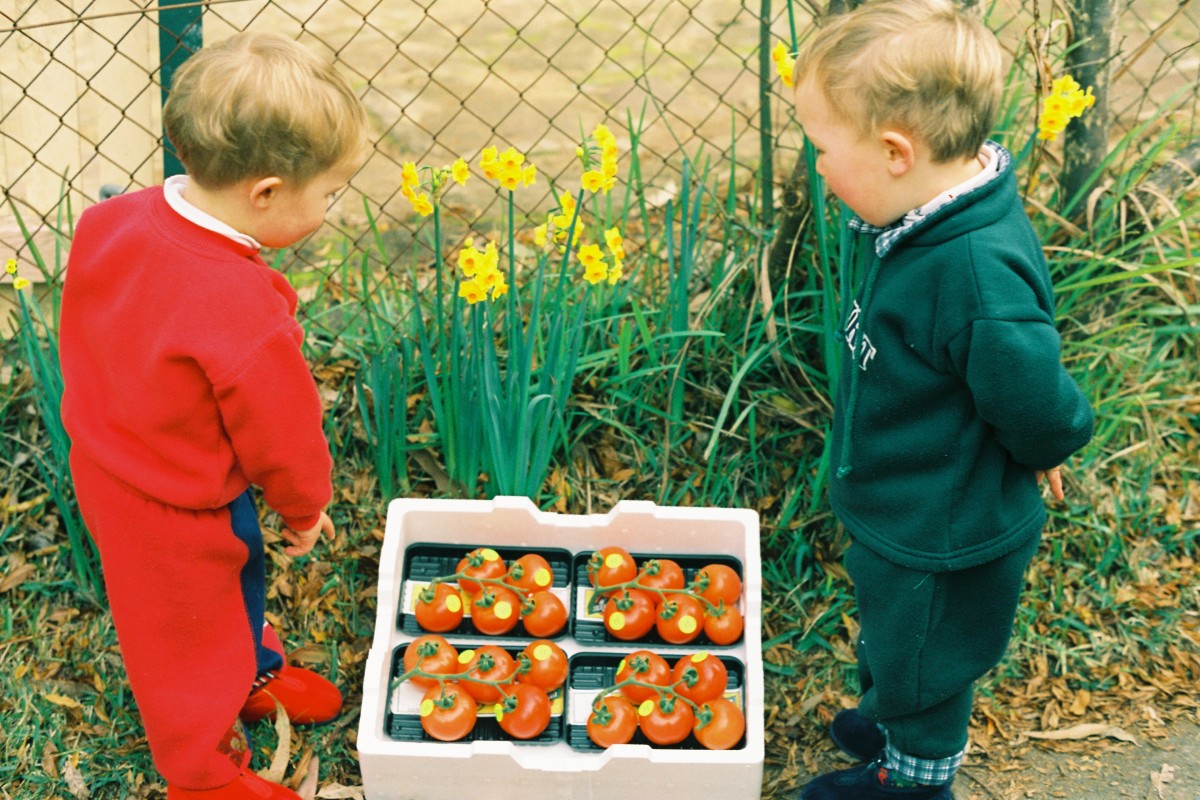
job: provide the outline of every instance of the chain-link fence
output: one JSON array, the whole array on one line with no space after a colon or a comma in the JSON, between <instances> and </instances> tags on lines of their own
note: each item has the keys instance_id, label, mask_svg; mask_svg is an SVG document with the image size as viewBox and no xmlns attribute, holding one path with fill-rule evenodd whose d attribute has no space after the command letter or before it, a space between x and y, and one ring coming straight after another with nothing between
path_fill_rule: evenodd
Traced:
<instances>
[{"instance_id":1,"label":"chain-link fence","mask_svg":"<svg viewBox=\"0 0 1200 800\"><path fill-rule=\"evenodd\" d=\"M173 4L136 0L0 0L0 154L6 203L0 210L0 249L29 260L17 216L46 253L51 252L64 196L75 214L104 194L158 183L164 175L161 129L162 76L193 47L245 29L275 31L298 39L339 64L359 92L372 118L374 152L331 214L331 225L352 241L364 237L362 197L402 251L417 223L399 193L402 161L446 165L460 155L473 160L485 145L515 146L539 166L541 192L521 194L527 212L548 208L555 182L564 184L581 134L603 121L616 130L638 129L646 191L670 193L682 158L706 155L723 167L736 160L736 182L749 187L761 154L760 128L767 118L784 145L773 154L787 170L799 138L777 80L771 117L761 115L759 50L765 23L770 41L790 41L792 25L802 33L826 3L749 0L179 0ZM1165 103L1189 135L1194 135L1200 50L1200 9L1188 0L1119 0L1111 107L1120 126L1161 114ZM1053 0L1003 0L990 13L1005 42L1015 52L1039 36L1062 37L1063 5ZM498 216L496 195L476 183L456 195L453 213L463 230Z\"/></svg>"}]
</instances>

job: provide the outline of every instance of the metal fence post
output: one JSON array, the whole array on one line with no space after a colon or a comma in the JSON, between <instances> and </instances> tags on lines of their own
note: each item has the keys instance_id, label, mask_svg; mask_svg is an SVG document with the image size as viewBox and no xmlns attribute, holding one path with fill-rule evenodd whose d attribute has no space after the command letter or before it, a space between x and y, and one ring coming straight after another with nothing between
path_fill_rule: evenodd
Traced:
<instances>
[{"instance_id":1,"label":"metal fence post","mask_svg":"<svg viewBox=\"0 0 1200 800\"><path fill-rule=\"evenodd\" d=\"M186 0L161 0L159 14L159 41L161 101L165 105L174 73L191 55L202 47L203 41L201 18L203 7ZM177 157L173 147L163 133L163 178L184 173L185 169ZM189 5L185 8L168 8L185 3Z\"/></svg>"},{"instance_id":2,"label":"metal fence post","mask_svg":"<svg viewBox=\"0 0 1200 800\"><path fill-rule=\"evenodd\" d=\"M1079 205L1086 191L1094 182L1109 149L1108 139L1110 124L1109 93L1109 64L1112 57L1112 41L1115 19L1115 0L1070 0L1069 7L1074 34L1073 41L1065 57L1066 69L1082 87L1094 86L1095 104L1093 109L1067 128L1064 134L1064 165L1062 175L1062 195L1065 215L1070 216Z\"/></svg>"}]
</instances>

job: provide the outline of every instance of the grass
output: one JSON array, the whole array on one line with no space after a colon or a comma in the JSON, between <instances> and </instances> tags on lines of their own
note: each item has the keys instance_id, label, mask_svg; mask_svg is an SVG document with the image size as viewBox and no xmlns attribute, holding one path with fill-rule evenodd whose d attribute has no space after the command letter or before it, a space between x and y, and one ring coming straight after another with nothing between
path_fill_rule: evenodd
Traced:
<instances>
[{"instance_id":1,"label":"grass","mask_svg":"<svg viewBox=\"0 0 1200 800\"><path fill-rule=\"evenodd\" d=\"M839 560L847 539L826 507L824 446L834 346L830 310L837 308L836 225L821 205L788 276L764 276L758 255L771 232L760 228L756 199L738 200L732 178L699 154L686 166L678 196L663 210L648 209L640 189L635 147L624 194L614 194L607 220L620 220L635 247L622 288L589 310L567 424L534 499L544 507L571 513L605 511L623 497L666 504L740 506L760 511L764 570L764 658L768 681L768 797L787 787L826 753L823 724L854 696L853 595ZM1188 699L1200 672L1200 576L1195 557L1200 530L1200 367L1197 363L1196 196L1181 197L1167 217L1143 224L1132 201L1150 169L1181 144L1168 128L1146 125L1118 143L1113 157L1147 153L1091 203L1092 225L1083 227L1048 211L1059 206L1047 160L1040 160L1030 206L1053 265L1067 365L1097 409L1096 439L1070 466L1067 501L1054 507L1018 618L1010 656L982 685L972 738L979 745L1003 741L1024 730L1099 718L1133 726L1147 703L1164 719L1194 713ZM312 557L290 560L269 544L268 612L297 658L333 676L348 694L348 712L334 726L292 733L292 765L319 757L321 784L358 785L354 713L374 620L374 589L386 502L393 495L443 496L444 433L438 430L412 297L419 271L383 269L404 259L378 234L371 253L328 242L321 272L292 276L302 293L310 359L330 405L326 430L337 461L334 519L340 533ZM52 349L33 320L24 320L24 337L7 343L2 356L11 377L0 384L0 461L6 480L0 509L0 723L6 732L0 764L0 798L68 797L80 780L94 798L162 797L125 679L109 614L88 588L87 549L71 540L70 502L38 465L54 450L53 414L41 397ZM276 733L264 722L252 729L260 766L269 762ZM489 493L486 473L469 494Z\"/></svg>"}]
</instances>

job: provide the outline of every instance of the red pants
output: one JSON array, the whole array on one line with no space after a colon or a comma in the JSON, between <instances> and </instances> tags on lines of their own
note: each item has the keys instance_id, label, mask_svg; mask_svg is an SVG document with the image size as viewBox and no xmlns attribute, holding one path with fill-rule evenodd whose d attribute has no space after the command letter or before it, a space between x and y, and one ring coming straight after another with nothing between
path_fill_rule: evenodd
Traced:
<instances>
[{"instance_id":1,"label":"red pants","mask_svg":"<svg viewBox=\"0 0 1200 800\"><path fill-rule=\"evenodd\" d=\"M255 543L244 529L236 534L233 506L206 510L191 510L165 505L142 494L97 467L86 458L71 453L72 476L83 517L99 549L109 601L131 688L140 711L156 766L169 783L188 789L216 788L233 780L240 770L216 746L237 717L263 664L261 533ZM257 580L258 601L247 601L246 587ZM257 557L257 577L245 567ZM245 504L237 514L245 518ZM250 511L255 532L258 523Z\"/></svg>"}]
</instances>

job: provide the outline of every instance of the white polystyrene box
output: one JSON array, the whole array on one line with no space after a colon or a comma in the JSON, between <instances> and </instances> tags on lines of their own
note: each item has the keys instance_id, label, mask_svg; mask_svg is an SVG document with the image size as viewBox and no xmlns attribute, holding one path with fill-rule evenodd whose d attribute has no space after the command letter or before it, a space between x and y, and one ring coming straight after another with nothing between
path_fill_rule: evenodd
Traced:
<instances>
[{"instance_id":1,"label":"white polystyrene box","mask_svg":"<svg viewBox=\"0 0 1200 800\"><path fill-rule=\"evenodd\" d=\"M500 800L538 796L557 799L624 800L648 790L662 797L677 797L689 792L735 800L760 797L764 751L763 728L764 691L761 652L761 570L757 513L743 509L664 507L643 501L620 501L608 514L570 515L539 511L526 497L498 497L491 501L400 499L390 502L380 562L376 627L366 667L357 746L367 800L457 800L475 790ZM619 745L600 752L581 752L562 742L536 745L503 740L450 743L396 741L385 732L393 651L413 638L396 626L406 547L416 542L508 547L561 548L576 554L612 545L640 554L720 554L736 557L743 565L745 634L737 645L712 651L739 659L744 665L745 747L721 751L656 748L641 744ZM568 654L604 651L606 646L581 645L568 636L558 642ZM669 657L695 648L654 646L654 650ZM496 636L497 644L512 642ZM636 649L621 643L621 651Z\"/></svg>"}]
</instances>

